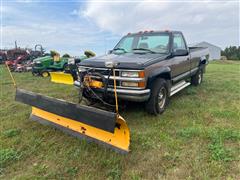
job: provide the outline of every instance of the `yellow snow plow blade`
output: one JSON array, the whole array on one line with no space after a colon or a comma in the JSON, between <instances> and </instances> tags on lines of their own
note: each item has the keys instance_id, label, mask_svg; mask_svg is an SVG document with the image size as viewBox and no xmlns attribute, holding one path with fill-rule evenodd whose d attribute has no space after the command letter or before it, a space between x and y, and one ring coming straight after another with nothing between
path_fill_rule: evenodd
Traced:
<instances>
[{"instance_id":1,"label":"yellow snow plow blade","mask_svg":"<svg viewBox=\"0 0 240 180\"><path fill-rule=\"evenodd\" d=\"M39 122L43 124L51 125L63 131L72 135L80 138L85 137L89 139L87 140L90 140L101 143L111 146L116 150L120 150L122 152L128 152L129 144L130 140L129 137L129 130L127 126L125 121L121 118L123 117L118 117L116 123L118 123L121 128L116 127L113 133L108 132L91 126L71 119L62 117L52 113L50 113L34 107L32 107L32 110L31 119Z\"/></svg>"},{"instance_id":2,"label":"yellow snow plow blade","mask_svg":"<svg viewBox=\"0 0 240 180\"><path fill-rule=\"evenodd\" d=\"M45 96L35 93L20 89L17 88L15 100L32 106L32 112L30 117L32 120L40 122L40 123L50 125L67 133L80 138L84 138L88 140L93 141L111 148L121 153L125 153L129 152L130 138L130 132L128 127L124 119L116 113L110 112L95 108L87 106L80 105L72 103L66 101Z\"/></svg>"},{"instance_id":3,"label":"yellow snow plow blade","mask_svg":"<svg viewBox=\"0 0 240 180\"><path fill-rule=\"evenodd\" d=\"M73 85L74 81L72 75L67 73L61 72L50 72L51 80L52 82L59 83L67 84L69 85Z\"/></svg>"}]
</instances>

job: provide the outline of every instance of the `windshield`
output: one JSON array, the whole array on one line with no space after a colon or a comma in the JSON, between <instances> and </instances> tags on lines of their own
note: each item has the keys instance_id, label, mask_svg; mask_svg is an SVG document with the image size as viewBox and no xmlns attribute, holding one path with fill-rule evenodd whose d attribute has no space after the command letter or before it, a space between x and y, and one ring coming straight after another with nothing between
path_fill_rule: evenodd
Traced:
<instances>
[{"instance_id":1,"label":"windshield","mask_svg":"<svg viewBox=\"0 0 240 180\"><path fill-rule=\"evenodd\" d=\"M139 34L131 36L127 36L121 39L120 41L114 49L114 51L120 51L123 53L131 52L136 53L138 52L136 51L142 51L145 53L168 53L169 49L168 47L169 45L169 35L165 33L160 33L156 34Z\"/></svg>"}]
</instances>

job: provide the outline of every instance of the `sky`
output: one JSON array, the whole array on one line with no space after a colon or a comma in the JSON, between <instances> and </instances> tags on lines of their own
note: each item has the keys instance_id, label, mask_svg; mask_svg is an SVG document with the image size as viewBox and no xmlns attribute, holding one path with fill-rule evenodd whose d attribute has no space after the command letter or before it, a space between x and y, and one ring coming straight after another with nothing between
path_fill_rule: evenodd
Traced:
<instances>
[{"instance_id":1,"label":"sky","mask_svg":"<svg viewBox=\"0 0 240 180\"><path fill-rule=\"evenodd\" d=\"M61 53L68 53L74 56L79 56L83 54L84 50L91 50L97 53L98 55L103 54L114 47L121 37L129 32L137 32L147 30L178 30L183 32L188 43L192 44L203 41L206 41L222 48L232 45L239 46L239 10L240 6L238 0L230 0L226 1L222 0L168 0L150 0L134 1L118 0L114 1L102 0L86 1L64 0L1 0L1 48L13 48L16 39L18 46L32 48L37 44L41 44L47 51L52 50L56 50Z\"/></svg>"}]
</instances>

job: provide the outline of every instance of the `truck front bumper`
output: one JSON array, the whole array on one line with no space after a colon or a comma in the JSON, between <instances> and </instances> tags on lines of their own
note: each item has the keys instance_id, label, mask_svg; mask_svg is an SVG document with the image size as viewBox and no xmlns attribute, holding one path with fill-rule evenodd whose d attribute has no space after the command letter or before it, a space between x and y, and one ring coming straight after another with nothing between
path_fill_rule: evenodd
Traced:
<instances>
[{"instance_id":1,"label":"truck front bumper","mask_svg":"<svg viewBox=\"0 0 240 180\"><path fill-rule=\"evenodd\" d=\"M148 100L150 96L150 89L137 90L127 89L117 89L117 94L119 99L122 99L135 102L143 102ZM110 88L107 89L109 95L114 96L114 89Z\"/></svg>"},{"instance_id":2,"label":"truck front bumper","mask_svg":"<svg viewBox=\"0 0 240 180\"><path fill-rule=\"evenodd\" d=\"M127 100L128 101L139 102L143 102L148 100L150 96L150 89L138 89L140 90L132 89L117 89L117 94L119 99ZM107 91L108 95L112 97L114 97L114 89L112 88L108 88ZM96 89L92 89L98 94L102 94L104 93L104 89L103 88L99 89L100 88ZM78 81L75 81L74 83L75 87L79 87L80 85Z\"/></svg>"}]
</instances>

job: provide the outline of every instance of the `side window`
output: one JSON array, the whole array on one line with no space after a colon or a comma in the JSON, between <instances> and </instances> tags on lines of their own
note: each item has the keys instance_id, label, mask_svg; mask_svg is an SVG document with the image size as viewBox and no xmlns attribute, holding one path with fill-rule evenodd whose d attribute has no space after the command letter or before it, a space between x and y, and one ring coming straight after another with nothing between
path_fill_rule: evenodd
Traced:
<instances>
[{"instance_id":1,"label":"side window","mask_svg":"<svg viewBox=\"0 0 240 180\"><path fill-rule=\"evenodd\" d=\"M177 49L186 49L186 46L183 38L181 34L174 34L173 41L173 49L174 53Z\"/></svg>"}]
</instances>

